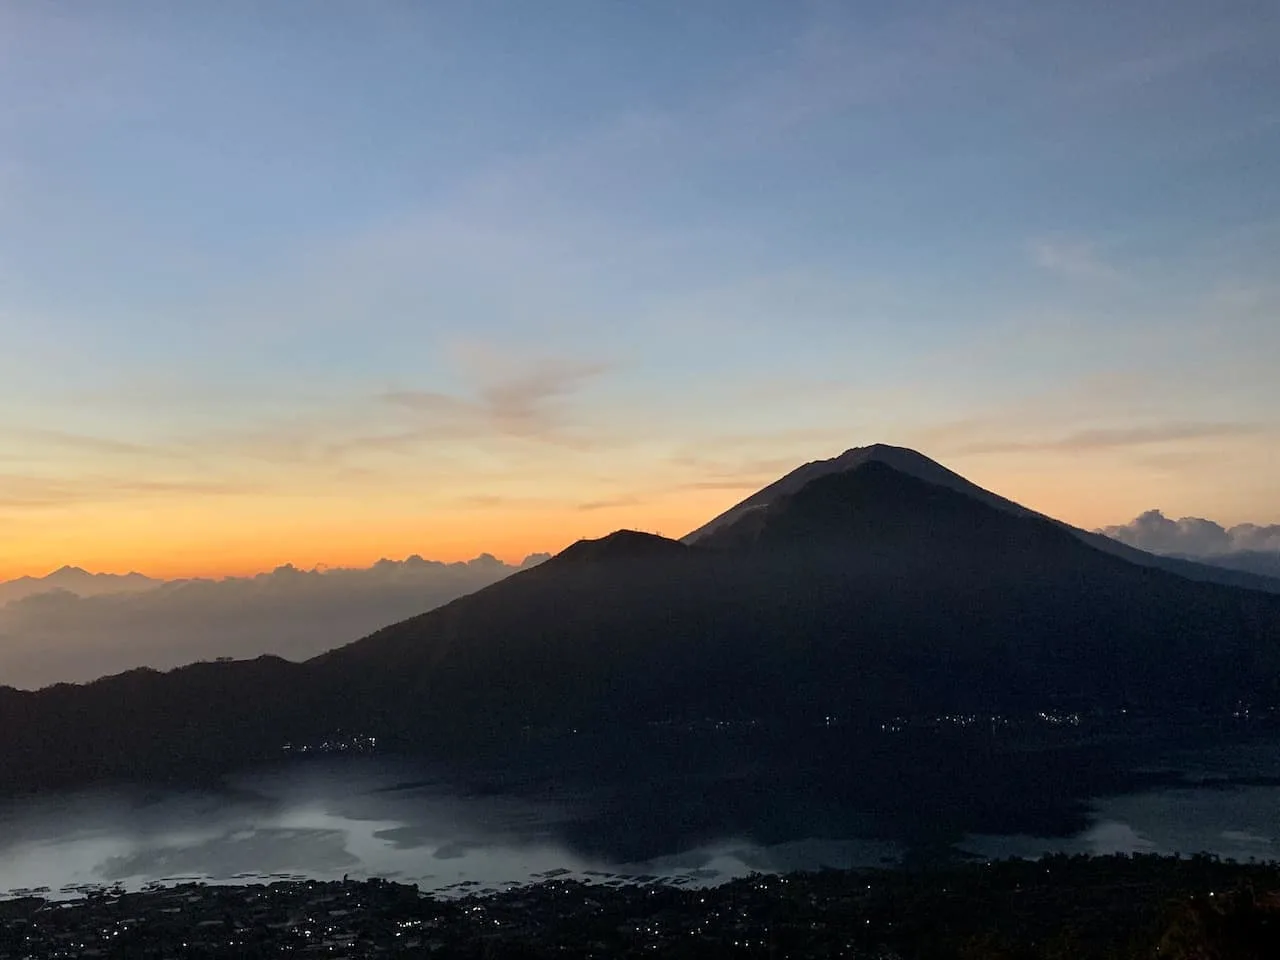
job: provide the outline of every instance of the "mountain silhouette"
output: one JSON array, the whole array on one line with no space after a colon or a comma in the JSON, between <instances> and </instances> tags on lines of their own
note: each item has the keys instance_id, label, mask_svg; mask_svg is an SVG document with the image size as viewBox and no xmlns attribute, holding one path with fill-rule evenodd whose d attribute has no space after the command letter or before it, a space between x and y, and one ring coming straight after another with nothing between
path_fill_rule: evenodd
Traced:
<instances>
[{"instance_id":1,"label":"mountain silhouette","mask_svg":"<svg viewBox=\"0 0 1280 960\"><path fill-rule=\"evenodd\" d=\"M0 690L0 768L9 785L74 782L92 777L199 768L279 754L280 743L356 731L415 750L454 755L518 747L526 738L576 729L629 731L645 724L719 717L797 729L825 714L868 725L898 714L1025 712L1065 703L1076 708L1220 709L1241 699L1273 701L1280 676L1280 596L1186 578L1099 547L1075 530L975 487L919 454L891 447L871 447L800 469L680 542L630 530L576 543L543 564L299 665L273 660L201 665L167 674L139 671L80 687L64 685L33 693Z\"/></svg>"},{"instance_id":2,"label":"mountain silhouette","mask_svg":"<svg viewBox=\"0 0 1280 960\"><path fill-rule=\"evenodd\" d=\"M43 577L24 576L8 581L0 581L0 606L10 602L45 593L62 591L84 597L114 593L137 592L160 585L163 581L153 579L135 572L121 575L100 573L95 574L74 566L66 565Z\"/></svg>"},{"instance_id":3,"label":"mountain silhouette","mask_svg":"<svg viewBox=\"0 0 1280 960\"><path fill-rule=\"evenodd\" d=\"M578 543L547 564L321 657L315 665L380 687L387 705L397 699L383 682L388 669L405 682L398 694L417 711L438 709L441 726L461 716L463 725L567 724L669 714L798 716L814 709L864 713L1029 705L1058 698L1119 702L1207 702L1256 683L1280 645L1280 598L1185 580L1099 551L1053 521L1003 510L953 489L924 481L873 458L841 472L826 473L701 535L690 545L637 534Z\"/></svg>"},{"instance_id":4,"label":"mountain silhouette","mask_svg":"<svg viewBox=\"0 0 1280 960\"><path fill-rule=\"evenodd\" d=\"M796 493L810 482L821 477L850 471L868 463L879 463L911 477L967 495L979 501L1020 516L1038 516L1034 512L975 485L927 457L911 449L879 443L850 449L837 457L807 463L758 491L682 539L686 544L693 544L750 513L760 509L787 495Z\"/></svg>"},{"instance_id":5,"label":"mountain silhouette","mask_svg":"<svg viewBox=\"0 0 1280 960\"><path fill-rule=\"evenodd\" d=\"M682 539L686 544L697 544L716 531L788 494L794 493L816 478L853 469L866 463L877 462L910 476L955 491L994 508L1021 517L1037 517L1057 524L1088 545L1136 564L1158 568L1194 580L1280 593L1280 578L1258 564L1213 564L1180 555L1157 555L1131 546L1097 531L1088 531L1045 516L978 486L931 459L911 449L884 444L850 448L838 457L807 463L747 498Z\"/></svg>"},{"instance_id":6,"label":"mountain silhouette","mask_svg":"<svg viewBox=\"0 0 1280 960\"><path fill-rule=\"evenodd\" d=\"M683 553L685 548L682 544L657 535L631 530L620 530L601 538L582 540L576 542L551 559L561 566L568 563L609 562L632 559L658 559L674 557Z\"/></svg>"}]
</instances>

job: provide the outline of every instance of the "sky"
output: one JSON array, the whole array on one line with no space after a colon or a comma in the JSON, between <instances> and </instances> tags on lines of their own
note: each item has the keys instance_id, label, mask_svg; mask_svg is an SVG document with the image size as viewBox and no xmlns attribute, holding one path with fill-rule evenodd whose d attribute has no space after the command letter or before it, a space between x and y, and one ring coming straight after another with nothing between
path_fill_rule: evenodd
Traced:
<instances>
[{"instance_id":1,"label":"sky","mask_svg":"<svg viewBox=\"0 0 1280 960\"><path fill-rule=\"evenodd\" d=\"M1280 9L1272 2L887 3L881 2L396 2L6 2L0 6L0 579L63 566L167 576L245 574L285 563L355 565L412 554L453 561L487 551L509 561L625 526L679 537L797 464L875 441L912 446L1000 494L1086 528L1121 522L1151 508L1233 524L1280 522L1280 60Z\"/></svg>"}]
</instances>

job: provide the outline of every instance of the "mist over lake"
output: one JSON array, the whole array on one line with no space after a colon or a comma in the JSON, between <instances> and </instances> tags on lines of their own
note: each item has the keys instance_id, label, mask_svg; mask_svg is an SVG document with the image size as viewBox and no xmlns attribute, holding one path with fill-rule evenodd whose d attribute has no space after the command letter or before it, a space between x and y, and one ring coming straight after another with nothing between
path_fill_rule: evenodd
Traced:
<instances>
[{"instance_id":1,"label":"mist over lake","mask_svg":"<svg viewBox=\"0 0 1280 960\"><path fill-rule=\"evenodd\" d=\"M566 838L573 822L590 817L597 799L586 796L515 797L470 793L409 764L364 758L292 764L230 780L223 791L118 787L6 802L0 809L0 892L39 887L71 894L75 885L123 884L135 888L150 882L197 878L217 882L303 877L321 879L384 877L415 883L431 891L529 882L549 874L659 876L690 882L714 882L756 871L791 870L824 863L852 866L876 864L897 856L895 845L876 840L819 841L798 837L796 843L766 847L736 836L626 864L573 846Z\"/></svg>"},{"instance_id":2,"label":"mist over lake","mask_svg":"<svg viewBox=\"0 0 1280 960\"><path fill-rule=\"evenodd\" d=\"M748 873L900 865L912 856L912 837L888 837L873 812L852 809L839 825L820 815L821 798L777 790L766 799L776 813L771 823L745 829L727 814L724 833L689 819L681 803L652 807L649 819L636 818L605 791L543 785L533 789L477 788L410 761L365 757L293 762L229 777L220 789L120 786L6 801L0 807L0 894L43 887L70 897L86 888L120 883L129 888L188 879L219 882L386 877L448 894L498 888L566 875L614 883L652 877L679 884L714 884ZM1035 857L1045 853L1212 853L1226 858L1270 860L1280 853L1280 742L1269 740L1246 745L1173 753L1157 758L1166 776L1176 768L1178 782L1089 800L1086 826L1059 837L973 831L953 844L954 856ZM764 790L767 785L747 779L736 784L744 792Z\"/></svg>"}]
</instances>

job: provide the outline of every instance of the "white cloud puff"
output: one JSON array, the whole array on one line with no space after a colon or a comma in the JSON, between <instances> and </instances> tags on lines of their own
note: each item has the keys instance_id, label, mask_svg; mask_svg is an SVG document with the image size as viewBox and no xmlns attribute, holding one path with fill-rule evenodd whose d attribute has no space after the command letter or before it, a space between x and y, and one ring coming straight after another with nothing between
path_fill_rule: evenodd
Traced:
<instances>
[{"instance_id":1,"label":"white cloud puff","mask_svg":"<svg viewBox=\"0 0 1280 960\"><path fill-rule=\"evenodd\" d=\"M1213 558L1241 552L1280 552L1280 524L1262 525L1247 523L1226 528L1211 520L1187 516L1177 520L1166 517L1158 508L1143 513L1127 524L1102 528L1099 532L1136 548L1163 555L1177 555L1201 558Z\"/></svg>"}]
</instances>

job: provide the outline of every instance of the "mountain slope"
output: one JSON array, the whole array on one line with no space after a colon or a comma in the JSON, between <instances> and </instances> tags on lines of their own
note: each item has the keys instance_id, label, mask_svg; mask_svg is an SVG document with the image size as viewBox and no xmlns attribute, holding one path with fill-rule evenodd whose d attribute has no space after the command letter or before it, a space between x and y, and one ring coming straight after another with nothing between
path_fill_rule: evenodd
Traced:
<instances>
[{"instance_id":1,"label":"mountain slope","mask_svg":"<svg viewBox=\"0 0 1280 960\"><path fill-rule=\"evenodd\" d=\"M1280 645L1280 598L1189 581L1097 551L1052 521L1010 513L872 461L848 471L825 475L714 530L689 547L651 536L623 551L581 543L541 567L323 656L314 665L377 693L392 727L405 727L411 713L456 736L523 725L597 723L636 717L769 714L780 718L833 709L865 716L905 710L1024 708L1054 700L1197 704L1226 700L1271 682Z\"/></svg>"},{"instance_id":2,"label":"mountain slope","mask_svg":"<svg viewBox=\"0 0 1280 960\"><path fill-rule=\"evenodd\" d=\"M1019 517L1037 517L1057 524L1088 545L1136 564L1161 569L1192 580L1280 593L1280 578L1264 576L1253 570L1221 567L1178 557L1156 555L1132 547L1097 532L1090 532L1047 517L978 486L915 450L883 444L850 448L838 457L807 463L747 498L682 539L685 544L698 544L719 530L755 512L782 497L797 492L814 479L855 469L867 463L880 463L902 473L965 495L981 503Z\"/></svg>"},{"instance_id":3,"label":"mountain slope","mask_svg":"<svg viewBox=\"0 0 1280 960\"><path fill-rule=\"evenodd\" d=\"M1032 516L1034 512L979 487L927 457L911 449L883 444L873 444L868 446L851 448L837 457L806 463L755 493L681 539L685 543L694 544L706 536L783 497L797 492L810 482L824 476L851 471L867 463L880 463L908 476L970 496L978 501L1017 515Z\"/></svg>"},{"instance_id":4,"label":"mountain slope","mask_svg":"<svg viewBox=\"0 0 1280 960\"><path fill-rule=\"evenodd\" d=\"M194 666L168 674L130 673L83 687L64 686L29 694L0 689L0 784L68 783L89 776L143 776L176 769L201 770L276 753L283 742L359 733L386 738L403 748L468 757L477 751L515 747L548 731L607 730L625 747L629 731L652 720L748 718L800 737L817 716L835 714L868 725L898 714L1030 712L1050 706L1220 709L1241 699L1272 703L1280 692L1280 596L1192 581L1097 550L1056 521L1002 507L869 458L852 469L825 473L721 524L691 545L628 530L576 544L540 565L300 665L271 660Z\"/></svg>"},{"instance_id":5,"label":"mountain slope","mask_svg":"<svg viewBox=\"0 0 1280 960\"><path fill-rule=\"evenodd\" d=\"M141 668L85 684L59 684L33 692L0 687L0 787L10 792L75 785L101 779L199 778L251 760L278 756L283 741L303 738L316 726L318 702L309 695L309 672L302 666L271 656L252 660L193 664L165 673Z\"/></svg>"}]
</instances>

